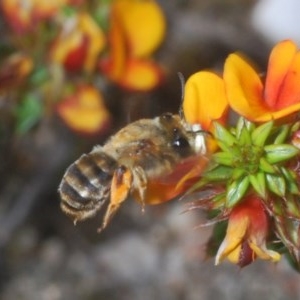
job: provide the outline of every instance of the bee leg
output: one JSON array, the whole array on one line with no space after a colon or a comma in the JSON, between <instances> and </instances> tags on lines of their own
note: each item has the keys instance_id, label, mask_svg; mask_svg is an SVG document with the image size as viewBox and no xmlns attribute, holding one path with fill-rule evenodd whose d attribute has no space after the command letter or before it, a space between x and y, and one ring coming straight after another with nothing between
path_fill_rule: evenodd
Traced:
<instances>
[{"instance_id":1,"label":"bee leg","mask_svg":"<svg viewBox=\"0 0 300 300\"><path fill-rule=\"evenodd\" d=\"M147 186L147 177L145 172L142 167L137 166L132 169L134 181L133 183L134 189L134 196L142 205L142 212L144 212L145 202L145 194Z\"/></svg>"},{"instance_id":2,"label":"bee leg","mask_svg":"<svg viewBox=\"0 0 300 300\"><path fill-rule=\"evenodd\" d=\"M132 184L133 176L130 170L124 166L119 166L115 171L113 175L111 186L110 202L105 213L102 225L97 231L100 232L106 227L116 212L119 208L122 202L126 200L129 194Z\"/></svg>"}]
</instances>

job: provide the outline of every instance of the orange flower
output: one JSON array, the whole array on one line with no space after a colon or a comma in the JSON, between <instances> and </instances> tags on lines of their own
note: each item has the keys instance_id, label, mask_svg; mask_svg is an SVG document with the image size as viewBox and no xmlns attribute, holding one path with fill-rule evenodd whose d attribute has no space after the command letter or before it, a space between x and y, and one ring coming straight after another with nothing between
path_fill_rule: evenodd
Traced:
<instances>
[{"instance_id":1,"label":"orange flower","mask_svg":"<svg viewBox=\"0 0 300 300\"><path fill-rule=\"evenodd\" d=\"M226 59L224 70L224 78L228 100L232 109L249 120L253 121L262 122L282 118L300 110L300 52L292 41L286 40L277 44L273 49L270 56L265 84L264 86L258 74L252 66L240 54L232 54Z\"/></svg>"},{"instance_id":2,"label":"orange flower","mask_svg":"<svg viewBox=\"0 0 300 300\"><path fill-rule=\"evenodd\" d=\"M110 118L109 113L106 108L103 102L103 99L99 91L92 86L84 85L79 87L78 87L76 91L70 96L66 98L58 104L57 109L59 115L70 128L80 133L87 134L95 134L101 131L108 125Z\"/></svg>"},{"instance_id":3,"label":"orange flower","mask_svg":"<svg viewBox=\"0 0 300 300\"><path fill-rule=\"evenodd\" d=\"M69 3L72 3L74 0L36 0L2 0L1 6L5 16L8 22L11 26L16 32L21 33L28 30L32 30L37 22L41 20L47 19L53 16L60 8Z\"/></svg>"},{"instance_id":4,"label":"orange flower","mask_svg":"<svg viewBox=\"0 0 300 300\"><path fill-rule=\"evenodd\" d=\"M86 13L81 13L68 19L64 23L64 27L59 37L55 40L50 52L50 56L53 61L64 65L68 71L76 71L83 68L85 71L90 72L94 69L99 53L104 49L105 43L105 37L101 29L93 19L91 16Z\"/></svg>"},{"instance_id":5,"label":"orange flower","mask_svg":"<svg viewBox=\"0 0 300 300\"><path fill-rule=\"evenodd\" d=\"M0 70L0 91L4 90L8 90L16 87L29 75L33 68L33 62L31 58L27 55L23 53L19 52L11 55L5 60L2 63Z\"/></svg>"},{"instance_id":6,"label":"orange flower","mask_svg":"<svg viewBox=\"0 0 300 300\"><path fill-rule=\"evenodd\" d=\"M225 238L220 246L217 254L215 263L218 264L226 258L233 263L237 264L242 267L254 261L256 257L266 260L270 260L276 262L280 260L280 254L274 251L267 249L266 244L266 239L269 227L269 221L261 199L257 196L249 195L244 198L242 202L233 208L229 216L229 221Z\"/></svg>"},{"instance_id":7,"label":"orange flower","mask_svg":"<svg viewBox=\"0 0 300 300\"><path fill-rule=\"evenodd\" d=\"M212 72L202 71L192 75L187 81L185 87L183 106L183 109L186 121L191 124L200 124L203 130L213 130L212 121L218 121L222 123L226 120L228 107L228 103L225 92L225 88L223 80L219 76Z\"/></svg>"},{"instance_id":8,"label":"orange flower","mask_svg":"<svg viewBox=\"0 0 300 300\"><path fill-rule=\"evenodd\" d=\"M165 20L162 12L157 3L153 0L117 0L113 2L111 9L111 15L109 35L109 55L100 62L100 68L111 80L124 87L129 89L145 91L153 88L160 83L162 76L162 70L151 58L151 54L156 50L163 40L165 32Z\"/></svg>"}]
</instances>

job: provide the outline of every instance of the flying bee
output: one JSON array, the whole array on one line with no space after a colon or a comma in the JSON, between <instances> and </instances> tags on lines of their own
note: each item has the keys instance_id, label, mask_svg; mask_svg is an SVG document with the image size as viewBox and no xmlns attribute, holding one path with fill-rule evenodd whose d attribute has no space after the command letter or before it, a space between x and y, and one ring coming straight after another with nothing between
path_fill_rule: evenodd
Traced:
<instances>
[{"instance_id":1,"label":"flying bee","mask_svg":"<svg viewBox=\"0 0 300 300\"><path fill-rule=\"evenodd\" d=\"M105 202L109 201L101 226L98 231L104 229L120 206L122 202L131 196L143 205L161 203L180 195L185 185L175 186L183 176L193 177L188 174L199 174L197 168L206 164L207 160L203 154L203 132L187 124L180 116L166 113L161 116L151 119L142 119L129 124L114 135L102 146L96 146L89 154L84 154L67 169L60 184L59 189L61 200L61 209L76 222L93 217L100 209Z\"/></svg>"}]
</instances>

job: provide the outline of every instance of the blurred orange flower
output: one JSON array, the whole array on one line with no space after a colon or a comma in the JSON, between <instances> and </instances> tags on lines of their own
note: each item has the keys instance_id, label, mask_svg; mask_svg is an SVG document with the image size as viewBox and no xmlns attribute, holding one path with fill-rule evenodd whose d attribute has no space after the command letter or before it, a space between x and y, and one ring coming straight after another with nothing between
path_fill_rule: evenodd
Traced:
<instances>
[{"instance_id":1,"label":"blurred orange flower","mask_svg":"<svg viewBox=\"0 0 300 300\"><path fill-rule=\"evenodd\" d=\"M275 262L280 261L280 254L274 251L267 249L266 242L269 226L269 220L261 199L256 195L252 195L250 194L244 198L242 202L234 207L230 213L226 236L219 248L216 258L216 265L226 258L233 263L237 264L242 267L252 263L256 257L266 260L271 260Z\"/></svg>"},{"instance_id":2,"label":"blurred orange flower","mask_svg":"<svg viewBox=\"0 0 300 300\"><path fill-rule=\"evenodd\" d=\"M224 78L228 100L233 110L251 121L262 122L282 118L300 110L300 54L295 43L289 40L285 40L277 44L273 49L270 56L266 78L264 85L257 72L247 60L238 54L232 54L226 59L224 70Z\"/></svg>"},{"instance_id":3,"label":"blurred orange flower","mask_svg":"<svg viewBox=\"0 0 300 300\"><path fill-rule=\"evenodd\" d=\"M44 0L2 0L1 6L5 16L8 22L15 31L15 32L20 33L33 29L37 22L52 17L59 9L65 5L74 2L71 0L50 0L52 1Z\"/></svg>"},{"instance_id":4,"label":"blurred orange flower","mask_svg":"<svg viewBox=\"0 0 300 300\"><path fill-rule=\"evenodd\" d=\"M0 70L0 91L14 87L18 85L29 75L33 68L33 62L31 58L27 55L23 53L19 52L11 55L2 62Z\"/></svg>"},{"instance_id":5,"label":"blurred orange flower","mask_svg":"<svg viewBox=\"0 0 300 300\"><path fill-rule=\"evenodd\" d=\"M162 42L164 38L166 27L164 15L157 3L153 0L144 0L140 1L134 0L117 0L112 3L110 26L108 40L109 38L109 55L100 62L100 69L113 81L126 88L136 90L148 90L153 88L159 84L162 78L162 70L151 58L151 54L157 49Z\"/></svg>"},{"instance_id":6,"label":"blurred orange flower","mask_svg":"<svg viewBox=\"0 0 300 300\"><path fill-rule=\"evenodd\" d=\"M85 71L90 72L94 69L98 56L105 46L105 37L103 31L88 13L80 13L69 18L63 23L63 27L61 32L54 42L50 51L50 57L52 61L64 65L65 68L70 71L77 71L83 68Z\"/></svg>"},{"instance_id":7,"label":"blurred orange flower","mask_svg":"<svg viewBox=\"0 0 300 300\"><path fill-rule=\"evenodd\" d=\"M110 119L109 113L104 104L102 96L97 89L92 86L88 85L84 85L78 87L73 94L67 97L60 102L57 106L57 111L59 115L70 128L77 132L85 134L96 134L104 130L109 123Z\"/></svg>"}]
</instances>

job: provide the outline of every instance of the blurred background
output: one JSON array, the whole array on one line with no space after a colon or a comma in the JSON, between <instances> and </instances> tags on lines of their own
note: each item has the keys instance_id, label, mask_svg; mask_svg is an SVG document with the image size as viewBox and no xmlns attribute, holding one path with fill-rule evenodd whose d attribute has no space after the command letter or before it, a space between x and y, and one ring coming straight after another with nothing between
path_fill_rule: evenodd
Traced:
<instances>
[{"instance_id":1,"label":"blurred background","mask_svg":"<svg viewBox=\"0 0 300 300\"><path fill-rule=\"evenodd\" d=\"M178 113L182 95L182 88L177 73L181 72L187 79L193 72L209 68L220 72L226 57L230 52L241 51L254 61L261 70L265 69L270 49L278 41L289 37L300 43L300 26L298 21L299 3L295 0L227 0L200 0L147 1L139 7L138 1L78 0L69 1L1 0L0 39L0 299L10 300L111 299L164 299L221 299L225 300L276 299L300 299L299 275L283 259L277 266L260 260L242 270L226 262L215 268L213 259L206 257L205 244L211 233L211 227L197 228L205 216L199 211L184 213L184 203L176 201L157 206L148 206L143 214L140 206L133 201L127 201L104 232L97 234L96 229L101 223L101 213L94 218L76 226L60 210L57 189L66 168L83 153L89 152L95 144L102 144L112 134L130 122L140 118L153 117L167 111Z\"/></svg>"}]
</instances>

